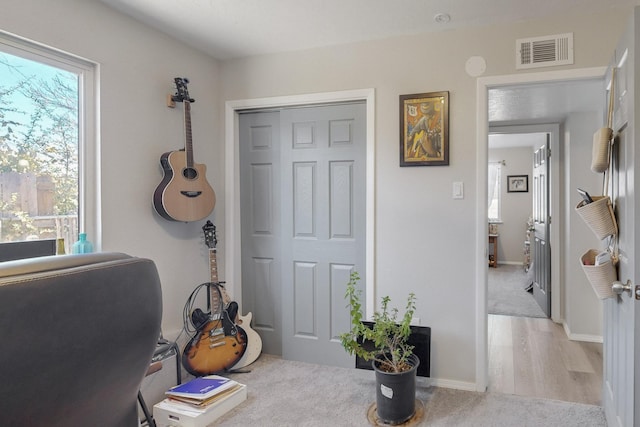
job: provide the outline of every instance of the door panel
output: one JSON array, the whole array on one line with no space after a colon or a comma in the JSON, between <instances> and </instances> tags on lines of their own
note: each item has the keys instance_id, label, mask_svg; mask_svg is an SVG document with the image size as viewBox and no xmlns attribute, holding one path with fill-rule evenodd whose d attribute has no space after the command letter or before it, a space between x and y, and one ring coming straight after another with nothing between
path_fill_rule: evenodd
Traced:
<instances>
[{"instance_id":1,"label":"door panel","mask_svg":"<svg viewBox=\"0 0 640 427\"><path fill-rule=\"evenodd\" d=\"M353 270L365 271L365 221L356 219L365 217L365 103L292 109L281 112L282 156L283 175L292 177L291 185L283 184L282 197L283 206L282 225L283 231L282 266L283 305L293 310L283 310L283 358L342 366L353 366L353 360L340 345L338 336L349 329L349 315L344 298L345 287Z\"/></svg>"},{"instance_id":2,"label":"door panel","mask_svg":"<svg viewBox=\"0 0 640 427\"><path fill-rule=\"evenodd\" d=\"M263 352L270 354L281 355L282 350L281 325L281 260L280 253L281 237L280 214L280 127L279 114L275 112L242 114L239 121L241 208L242 285L243 289L242 312L253 312L253 328L260 334L263 344Z\"/></svg>"},{"instance_id":3,"label":"door panel","mask_svg":"<svg viewBox=\"0 0 640 427\"><path fill-rule=\"evenodd\" d=\"M534 153L533 182L533 199L534 241L533 250L534 274L533 293L536 301L546 315L550 318L551 302L551 257L549 241L549 152L549 144L550 134L546 135L546 144L537 148Z\"/></svg>"},{"instance_id":4,"label":"door panel","mask_svg":"<svg viewBox=\"0 0 640 427\"><path fill-rule=\"evenodd\" d=\"M631 21L622 36L615 53L612 67L617 66L614 88L614 129L613 163L609 192L613 201L619 228L618 244L619 250L618 277L621 282L636 285L640 276L637 270L640 264L635 262L635 248L639 238L635 227L636 207L634 188L638 188L639 180L635 168L640 158L640 150L635 150L639 140L635 133L636 110L635 105L635 89L637 80L634 67L637 50L635 42L640 10L636 7ZM604 301L604 331L603 358L605 362L603 376L603 404L607 420L609 426L634 426L640 422L639 405L635 404L640 396L635 394L640 382L640 369L636 348L639 342L637 335L640 331L635 313L636 303L634 297L625 292L621 295ZM610 247L615 248L615 239L607 242ZM607 75L608 82L612 74L611 69Z\"/></svg>"}]
</instances>

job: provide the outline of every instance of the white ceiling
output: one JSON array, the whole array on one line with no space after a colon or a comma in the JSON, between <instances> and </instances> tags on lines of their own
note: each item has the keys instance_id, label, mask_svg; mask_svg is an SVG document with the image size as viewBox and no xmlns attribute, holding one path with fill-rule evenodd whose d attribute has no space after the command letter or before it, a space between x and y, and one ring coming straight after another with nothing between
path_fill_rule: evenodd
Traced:
<instances>
[{"instance_id":1,"label":"white ceiling","mask_svg":"<svg viewBox=\"0 0 640 427\"><path fill-rule=\"evenodd\" d=\"M612 8L630 7L638 0L381 0L98 0L104 3L221 60L257 55L291 51L413 34L534 19L553 15L587 10L594 13ZM602 81L577 82L500 88L489 91L489 120L492 125L555 122L562 121L568 112L594 110L593 106L602 104ZM447 13L452 19L447 23L435 23L435 15ZM503 140L500 145L510 143Z\"/></svg>"},{"instance_id":2,"label":"white ceiling","mask_svg":"<svg viewBox=\"0 0 640 427\"><path fill-rule=\"evenodd\" d=\"M181 40L219 59L225 59L280 52L290 51L412 34L507 22L521 21L553 15L587 10L594 13L612 8L625 7L636 4L636 0L408 0L99 0L104 3ZM445 12L451 16L450 23L435 23L434 15Z\"/></svg>"},{"instance_id":3,"label":"white ceiling","mask_svg":"<svg viewBox=\"0 0 640 427\"><path fill-rule=\"evenodd\" d=\"M583 80L555 83L533 84L490 89L488 95L488 110L490 126L513 125L518 124L563 123L569 113L590 112L597 112L601 113L606 100L603 80ZM531 147L540 143L541 134L503 133L489 134L489 148L494 149L500 148ZM506 128L501 128L502 133Z\"/></svg>"},{"instance_id":4,"label":"white ceiling","mask_svg":"<svg viewBox=\"0 0 640 427\"><path fill-rule=\"evenodd\" d=\"M489 112L489 121L491 125L510 124L517 122L521 124L532 123L541 123L562 122L570 112L600 111L605 104L603 80L586 80L539 84L522 85L515 87L506 87L490 89L488 94Z\"/></svg>"},{"instance_id":5,"label":"white ceiling","mask_svg":"<svg viewBox=\"0 0 640 427\"><path fill-rule=\"evenodd\" d=\"M489 149L514 148L531 147L542 145L546 139L546 133L512 133L510 134L489 134L488 139L488 145Z\"/></svg>"}]
</instances>

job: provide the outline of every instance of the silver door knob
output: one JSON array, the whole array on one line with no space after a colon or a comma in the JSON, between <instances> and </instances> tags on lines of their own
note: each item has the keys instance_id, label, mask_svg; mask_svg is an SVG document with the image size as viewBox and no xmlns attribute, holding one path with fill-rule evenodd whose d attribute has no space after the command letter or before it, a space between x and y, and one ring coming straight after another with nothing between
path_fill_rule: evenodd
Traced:
<instances>
[{"instance_id":1,"label":"silver door knob","mask_svg":"<svg viewBox=\"0 0 640 427\"><path fill-rule=\"evenodd\" d=\"M615 294L620 295L624 292L628 292L631 297L632 293L632 284L630 280L627 280L626 285L619 281L616 281L612 283L612 290Z\"/></svg>"}]
</instances>

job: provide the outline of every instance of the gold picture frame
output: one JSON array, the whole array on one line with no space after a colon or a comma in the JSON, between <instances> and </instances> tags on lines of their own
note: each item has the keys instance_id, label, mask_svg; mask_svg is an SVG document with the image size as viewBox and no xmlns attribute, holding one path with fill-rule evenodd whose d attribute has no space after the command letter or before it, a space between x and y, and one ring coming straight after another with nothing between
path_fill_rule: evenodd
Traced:
<instances>
[{"instance_id":1,"label":"gold picture frame","mask_svg":"<svg viewBox=\"0 0 640 427\"><path fill-rule=\"evenodd\" d=\"M436 92L406 95L400 95L400 166L434 166L449 165L449 91L444 91Z\"/></svg>"}]
</instances>

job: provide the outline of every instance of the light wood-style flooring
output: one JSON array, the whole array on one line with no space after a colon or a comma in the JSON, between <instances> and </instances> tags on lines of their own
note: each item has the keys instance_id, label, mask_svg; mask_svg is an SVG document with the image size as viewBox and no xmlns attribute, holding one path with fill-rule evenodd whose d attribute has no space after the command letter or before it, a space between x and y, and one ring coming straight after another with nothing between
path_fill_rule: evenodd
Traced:
<instances>
[{"instance_id":1,"label":"light wood-style flooring","mask_svg":"<svg viewBox=\"0 0 640 427\"><path fill-rule=\"evenodd\" d=\"M602 344L572 341L568 339L562 326L544 318L531 318L496 315L489 315L488 322L489 356L489 391L596 405L601 405L602 373Z\"/></svg>"}]
</instances>

